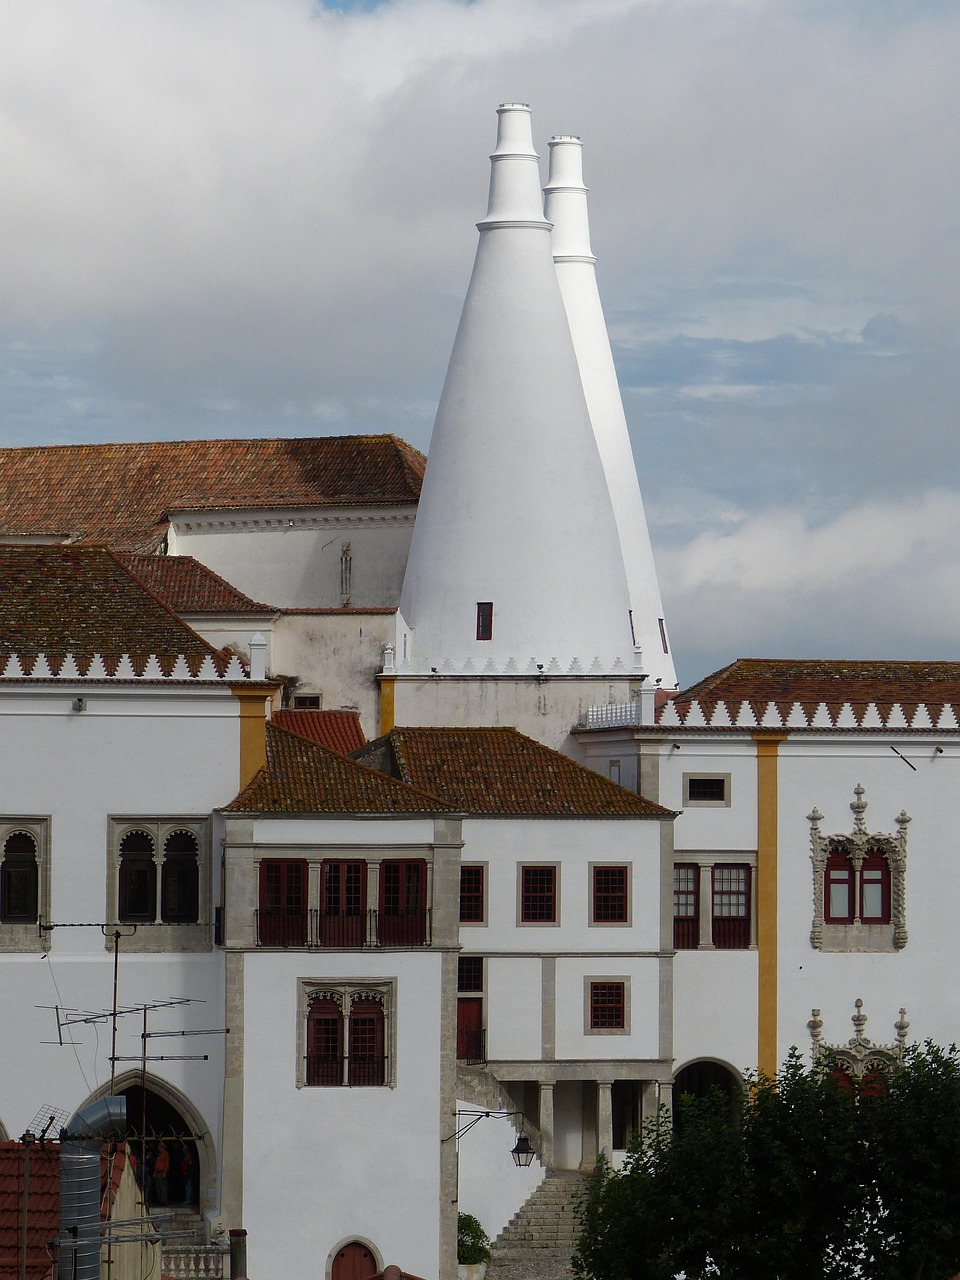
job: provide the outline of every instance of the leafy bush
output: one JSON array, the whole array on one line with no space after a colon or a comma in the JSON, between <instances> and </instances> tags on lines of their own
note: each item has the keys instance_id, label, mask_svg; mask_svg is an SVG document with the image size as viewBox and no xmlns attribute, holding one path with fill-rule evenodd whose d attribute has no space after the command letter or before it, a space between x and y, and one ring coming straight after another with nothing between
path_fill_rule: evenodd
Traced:
<instances>
[{"instance_id":1,"label":"leafy bush","mask_svg":"<svg viewBox=\"0 0 960 1280\"><path fill-rule=\"evenodd\" d=\"M490 1260L489 1238L477 1218L470 1214L458 1213L457 1255L459 1264L473 1264L486 1262Z\"/></svg>"}]
</instances>

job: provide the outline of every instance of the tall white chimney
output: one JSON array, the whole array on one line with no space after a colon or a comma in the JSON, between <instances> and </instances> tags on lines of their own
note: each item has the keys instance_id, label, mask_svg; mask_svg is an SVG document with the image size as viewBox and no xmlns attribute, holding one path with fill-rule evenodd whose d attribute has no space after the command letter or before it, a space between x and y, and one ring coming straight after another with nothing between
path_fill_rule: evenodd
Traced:
<instances>
[{"instance_id":1,"label":"tall white chimney","mask_svg":"<svg viewBox=\"0 0 960 1280\"><path fill-rule=\"evenodd\" d=\"M627 590L614 515L581 384L580 374L553 262L549 224L544 218L537 156L533 149L528 106L506 103L499 108L499 130L492 165L488 211L481 223L477 254L439 406L401 595L400 614L414 634L401 671L474 673L631 672L633 657Z\"/></svg>"},{"instance_id":2,"label":"tall white chimney","mask_svg":"<svg viewBox=\"0 0 960 1280\"><path fill-rule=\"evenodd\" d=\"M548 183L544 189L546 217L553 223L553 256L579 366L586 401L597 442L616 519L620 547L627 578L635 642L642 649L644 666L652 680L660 679L665 689L677 685L657 576L627 425L597 284L594 255L591 248L587 207L587 191L582 178L582 144L578 137L563 135L551 139Z\"/></svg>"}]
</instances>

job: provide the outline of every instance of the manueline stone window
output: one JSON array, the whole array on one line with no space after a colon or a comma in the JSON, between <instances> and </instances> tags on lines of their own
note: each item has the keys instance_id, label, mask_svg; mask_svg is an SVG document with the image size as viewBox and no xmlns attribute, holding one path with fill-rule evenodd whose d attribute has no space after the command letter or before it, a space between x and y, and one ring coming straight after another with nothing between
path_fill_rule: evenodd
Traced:
<instances>
[{"instance_id":1,"label":"manueline stone window","mask_svg":"<svg viewBox=\"0 0 960 1280\"><path fill-rule=\"evenodd\" d=\"M0 952L34 951L44 949L49 935L38 927L46 918L50 889L49 879L48 820L43 818L0 818Z\"/></svg>"},{"instance_id":2,"label":"manueline stone window","mask_svg":"<svg viewBox=\"0 0 960 1280\"><path fill-rule=\"evenodd\" d=\"M850 807L855 816L852 833L824 836L819 827L825 816L815 807L810 814L814 912L810 945L822 951L896 951L906 946L905 885L908 816L904 810L897 816L897 835L868 831L864 816L867 807L864 788L858 783Z\"/></svg>"},{"instance_id":3,"label":"manueline stone window","mask_svg":"<svg viewBox=\"0 0 960 1280\"><path fill-rule=\"evenodd\" d=\"M108 857L108 921L132 928L126 947L133 950L206 949L210 946L209 927L210 876L209 863L209 820L201 818L141 819L111 818Z\"/></svg>"},{"instance_id":4,"label":"manueline stone window","mask_svg":"<svg viewBox=\"0 0 960 1280\"><path fill-rule=\"evenodd\" d=\"M300 1039L298 1087L379 1087L395 1085L395 984L393 980L336 980L328 982L318 980L300 980Z\"/></svg>"}]
</instances>

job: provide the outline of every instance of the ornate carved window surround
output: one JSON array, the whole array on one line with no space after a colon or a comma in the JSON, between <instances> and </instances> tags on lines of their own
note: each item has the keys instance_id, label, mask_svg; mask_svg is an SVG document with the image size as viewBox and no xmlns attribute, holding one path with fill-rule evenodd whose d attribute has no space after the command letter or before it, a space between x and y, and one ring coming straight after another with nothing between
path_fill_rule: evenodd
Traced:
<instances>
[{"instance_id":1,"label":"ornate carved window surround","mask_svg":"<svg viewBox=\"0 0 960 1280\"><path fill-rule=\"evenodd\" d=\"M824 951L896 951L905 948L908 938L905 915L905 876L909 815L903 809L896 819L897 835L869 831L863 818L867 806L864 787L858 783L850 807L855 816L852 833L824 836L819 828L824 816L816 806L807 817L810 827L814 909L810 939L812 948ZM878 862L889 872L882 879L875 874ZM849 869L846 878L841 872L845 866Z\"/></svg>"}]
</instances>

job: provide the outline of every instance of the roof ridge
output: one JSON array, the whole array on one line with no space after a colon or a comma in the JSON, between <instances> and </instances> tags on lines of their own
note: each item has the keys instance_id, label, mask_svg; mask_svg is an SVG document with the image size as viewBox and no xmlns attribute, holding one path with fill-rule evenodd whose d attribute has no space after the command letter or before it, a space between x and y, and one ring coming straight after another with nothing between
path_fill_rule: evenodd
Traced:
<instances>
[{"instance_id":1,"label":"roof ridge","mask_svg":"<svg viewBox=\"0 0 960 1280\"><path fill-rule=\"evenodd\" d=\"M120 559L119 555L108 547L98 547L94 544L90 546L78 547L76 551L81 552L94 549L102 549L116 563L121 570L129 575L145 593L149 595L167 614L201 643L212 656L221 656L224 651L213 646L187 623L128 566Z\"/></svg>"}]
</instances>

